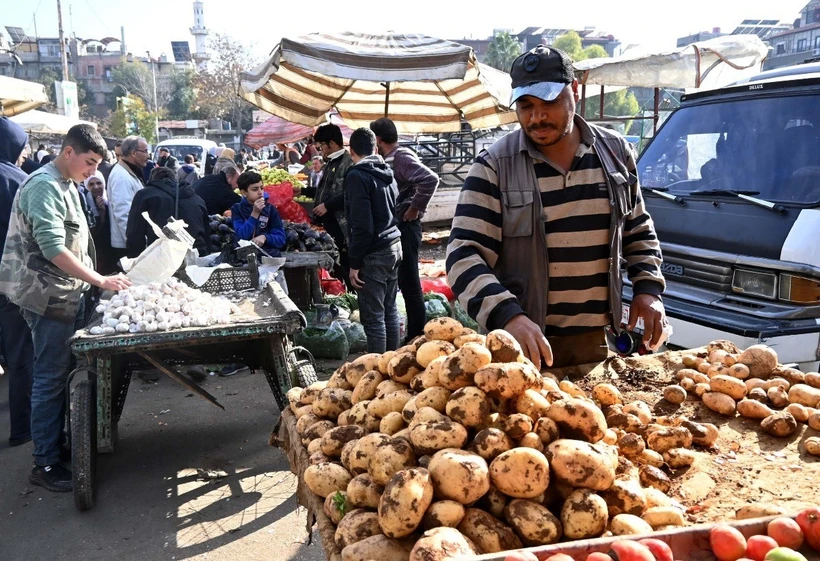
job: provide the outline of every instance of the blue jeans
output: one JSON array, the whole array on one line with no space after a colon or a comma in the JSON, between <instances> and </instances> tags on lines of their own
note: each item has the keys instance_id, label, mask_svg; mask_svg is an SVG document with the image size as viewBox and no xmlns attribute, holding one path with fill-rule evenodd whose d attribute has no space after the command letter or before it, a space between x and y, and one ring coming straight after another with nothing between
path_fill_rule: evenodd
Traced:
<instances>
[{"instance_id":1,"label":"blue jeans","mask_svg":"<svg viewBox=\"0 0 820 561\"><path fill-rule=\"evenodd\" d=\"M31 405L32 385L33 351L31 332L18 307L9 301L6 296L0 295L0 345L8 365L9 386L10 440L22 440L30 436L31 424Z\"/></svg>"},{"instance_id":2,"label":"blue jeans","mask_svg":"<svg viewBox=\"0 0 820 561\"><path fill-rule=\"evenodd\" d=\"M396 242L391 247L365 256L359 276L365 286L357 291L360 316L367 338L367 353L381 353L398 348L400 343L399 317L396 302L398 286L398 271L402 259L401 244Z\"/></svg>"},{"instance_id":3,"label":"blue jeans","mask_svg":"<svg viewBox=\"0 0 820 561\"><path fill-rule=\"evenodd\" d=\"M72 361L72 353L67 341L77 330L83 327L84 313L84 298L81 302L74 322L65 322L48 318L24 309L23 315L31 330L34 349L33 383L31 405L31 434L34 447L35 464L39 466L47 466L59 463L60 447L66 440L64 432L65 425L66 383Z\"/></svg>"}]
</instances>

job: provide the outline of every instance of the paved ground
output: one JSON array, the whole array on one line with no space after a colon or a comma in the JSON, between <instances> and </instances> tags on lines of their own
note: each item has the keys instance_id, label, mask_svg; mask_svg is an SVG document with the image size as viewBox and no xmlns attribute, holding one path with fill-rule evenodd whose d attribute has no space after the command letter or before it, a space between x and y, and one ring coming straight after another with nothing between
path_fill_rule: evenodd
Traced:
<instances>
[{"instance_id":1,"label":"paved ground","mask_svg":"<svg viewBox=\"0 0 820 561\"><path fill-rule=\"evenodd\" d=\"M165 377L153 385L134 378L121 422L116 453L100 457L97 506L84 513L75 510L72 494L54 494L28 484L27 477L31 467L31 445L8 449L8 377L0 375L0 558L4 561L65 559L91 561L150 561L191 559L226 560L321 561L324 557L316 535L313 545L306 545L305 512L295 504L295 477L289 472L285 455L266 444L278 416L278 410L263 375L242 374L232 378L211 377L203 384L227 409L223 412ZM196 470L222 471L224 476L210 481Z\"/></svg>"}]
</instances>

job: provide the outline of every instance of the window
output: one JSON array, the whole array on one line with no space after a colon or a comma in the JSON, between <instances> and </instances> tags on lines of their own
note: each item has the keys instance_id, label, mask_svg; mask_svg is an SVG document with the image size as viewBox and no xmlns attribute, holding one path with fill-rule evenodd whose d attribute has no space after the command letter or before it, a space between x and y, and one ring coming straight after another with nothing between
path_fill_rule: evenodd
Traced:
<instances>
[{"instance_id":1,"label":"window","mask_svg":"<svg viewBox=\"0 0 820 561\"><path fill-rule=\"evenodd\" d=\"M801 52L807 50L808 41L804 38L805 39L799 39L797 42L797 52Z\"/></svg>"},{"instance_id":2,"label":"window","mask_svg":"<svg viewBox=\"0 0 820 561\"><path fill-rule=\"evenodd\" d=\"M87 76L95 76L96 74L96 68L92 65L88 65L87 68Z\"/></svg>"},{"instance_id":3,"label":"window","mask_svg":"<svg viewBox=\"0 0 820 561\"><path fill-rule=\"evenodd\" d=\"M4 75L3 76L7 75L7 69L4 65L3 67L0 67L0 75Z\"/></svg>"},{"instance_id":4,"label":"window","mask_svg":"<svg viewBox=\"0 0 820 561\"><path fill-rule=\"evenodd\" d=\"M813 12L811 22L814 23L820 23L820 7L816 7Z\"/></svg>"},{"instance_id":5,"label":"window","mask_svg":"<svg viewBox=\"0 0 820 561\"><path fill-rule=\"evenodd\" d=\"M815 37L814 44L814 49L820 49L820 35L819 35Z\"/></svg>"},{"instance_id":6,"label":"window","mask_svg":"<svg viewBox=\"0 0 820 561\"><path fill-rule=\"evenodd\" d=\"M776 55L782 55L786 53L785 44L783 43L778 43L776 46Z\"/></svg>"}]
</instances>

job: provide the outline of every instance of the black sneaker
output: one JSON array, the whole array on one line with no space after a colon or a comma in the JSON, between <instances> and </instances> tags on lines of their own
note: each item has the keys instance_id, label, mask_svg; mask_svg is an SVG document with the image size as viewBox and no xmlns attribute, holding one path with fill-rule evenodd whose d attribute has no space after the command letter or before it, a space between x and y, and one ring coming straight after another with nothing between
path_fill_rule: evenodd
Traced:
<instances>
[{"instance_id":1,"label":"black sneaker","mask_svg":"<svg viewBox=\"0 0 820 561\"><path fill-rule=\"evenodd\" d=\"M35 466L30 474L29 480L31 484L43 487L52 492L71 492L73 488L71 471L65 468L60 464L56 464L49 466Z\"/></svg>"},{"instance_id":2,"label":"black sneaker","mask_svg":"<svg viewBox=\"0 0 820 561\"><path fill-rule=\"evenodd\" d=\"M234 375L248 368L245 364L230 364L223 367L218 374L221 377L229 377Z\"/></svg>"}]
</instances>

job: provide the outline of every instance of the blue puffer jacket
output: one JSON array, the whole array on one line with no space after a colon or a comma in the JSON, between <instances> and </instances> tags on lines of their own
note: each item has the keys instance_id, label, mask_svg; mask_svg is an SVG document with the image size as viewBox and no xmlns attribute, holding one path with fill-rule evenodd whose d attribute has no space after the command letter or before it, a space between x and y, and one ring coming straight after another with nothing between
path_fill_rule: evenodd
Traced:
<instances>
[{"instance_id":1,"label":"blue puffer jacket","mask_svg":"<svg viewBox=\"0 0 820 561\"><path fill-rule=\"evenodd\" d=\"M27 174L17 167L16 163L28 140L28 136L21 127L6 117L0 117L0 257L1 259L9 224L9 220L13 201L20 184L26 180Z\"/></svg>"},{"instance_id":2,"label":"blue puffer jacket","mask_svg":"<svg viewBox=\"0 0 820 561\"><path fill-rule=\"evenodd\" d=\"M243 196L240 202L233 205L231 209L231 214L234 230L238 239L251 240L258 235L265 235L267 241L261 248L273 256L279 256L279 250L285 246L286 238L282 221L278 212L273 205L267 203L258 219L251 216L254 206ZM268 201L268 196L266 192L263 197Z\"/></svg>"}]
</instances>

